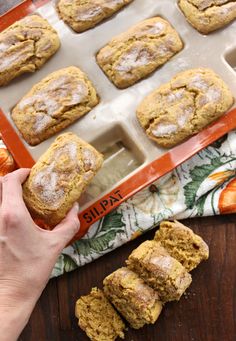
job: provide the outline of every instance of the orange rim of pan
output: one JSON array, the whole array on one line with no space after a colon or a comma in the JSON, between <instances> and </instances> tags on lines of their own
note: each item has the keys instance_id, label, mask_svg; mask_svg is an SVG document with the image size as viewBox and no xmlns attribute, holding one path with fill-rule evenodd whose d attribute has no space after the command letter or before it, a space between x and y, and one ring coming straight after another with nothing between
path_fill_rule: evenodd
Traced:
<instances>
[{"instance_id":1,"label":"orange rim of pan","mask_svg":"<svg viewBox=\"0 0 236 341\"><path fill-rule=\"evenodd\" d=\"M85 235L91 225L117 207L136 193L146 187L174 169L200 151L236 127L236 109L233 109L215 122L196 135L179 145L173 148L157 159L145 166L141 168L132 175L125 181L117 186L92 204L83 211L79 213L79 217L81 224L80 230L71 242L78 240ZM4 142L11 153L18 167L22 167L31 168L35 162L31 155L1 109L0 110L0 131ZM0 32L16 21L27 15L32 13L41 6L50 1L44 0L34 1L26 0L0 17Z\"/></svg>"}]
</instances>

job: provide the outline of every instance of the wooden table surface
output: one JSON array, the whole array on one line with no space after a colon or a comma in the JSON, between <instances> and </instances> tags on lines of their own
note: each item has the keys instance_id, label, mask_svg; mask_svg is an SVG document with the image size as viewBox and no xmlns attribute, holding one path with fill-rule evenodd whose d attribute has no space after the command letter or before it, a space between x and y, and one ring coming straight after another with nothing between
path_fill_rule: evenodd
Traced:
<instances>
[{"instance_id":1,"label":"wooden table surface","mask_svg":"<svg viewBox=\"0 0 236 341\"><path fill-rule=\"evenodd\" d=\"M236 341L236 336L236 215L204 218L188 220L186 224L203 237L210 246L210 259L206 262L201 264L197 270L193 271L193 282L187 293L178 303L167 303L160 317L155 325L145 327L137 331L130 329L126 335L125 341ZM38 303L27 326L19 340L24 341L87 341L88 339L77 326L77 322L74 316L74 306L77 298L81 295L87 294L93 286L101 287L103 278L124 264L125 260L132 250L145 240L153 238L154 232L149 232L144 236L124 246L92 263L59 278L51 280Z\"/></svg>"},{"instance_id":2,"label":"wooden table surface","mask_svg":"<svg viewBox=\"0 0 236 341\"><path fill-rule=\"evenodd\" d=\"M125 341L236 341L236 215L193 219L184 222L203 237L210 247L210 259L193 272L193 283L185 296L178 303L167 303L160 317L155 325L145 327L137 331L130 329L126 334ZM28 325L23 332L19 340L24 341L88 341L86 335L78 328L76 319L74 315L74 308L76 300L80 295L87 294L93 286L101 287L104 277L124 264L125 260L132 250L145 240L153 238L154 232L149 232L144 236L126 245L88 265L73 272L56 279L51 280L47 286L35 308ZM0 1L0 13L2 13L20 1L16 0Z\"/></svg>"}]
</instances>

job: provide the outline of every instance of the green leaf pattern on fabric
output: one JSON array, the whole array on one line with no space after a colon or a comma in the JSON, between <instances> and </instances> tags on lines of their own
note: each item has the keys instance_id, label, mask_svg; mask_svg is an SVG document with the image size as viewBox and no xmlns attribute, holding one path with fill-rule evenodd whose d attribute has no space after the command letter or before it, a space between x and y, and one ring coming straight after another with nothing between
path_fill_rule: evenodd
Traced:
<instances>
[{"instance_id":1,"label":"green leaf pattern on fabric","mask_svg":"<svg viewBox=\"0 0 236 341\"><path fill-rule=\"evenodd\" d=\"M194 167L189 173L189 175L191 179L191 181L187 183L184 187L184 189L185 203L187 208L192 209L196 202L196 199L197 193L202 182L216 169L224 164L221 159L221 157L211 159L209 164L202 165Z\"/></svg>"},{"instance_id":2,"label":"green leaf pattern on fabric","mask_svg":"<svg viewBox=\"0 0 236 341\"><path fill-rule=\"evenodd\" d=\"M99 253L112 247L113 242L115 238L118 233L123 233L124 229L124 224L122 221L122 214L117 212L118 211L113 211L102 219L99 223L97 228L93 236L79 240L74 243L74 248L78 253L80 255L88 256L91 252L95 253Z\"/></svg>"},{"instance_id":3,"label":"green leaf pattern on fabric","mask_svg":"<svg viewBox=\"0 0 236 341\"><path fill-rule=\"evenodd\" d=\"M132 239L158 225L162 220L171 218L180 219L192 217L219 214L218 204L220 195L222 191L232 178L236 177L236 131L233 131L186 162L147 188L138 193L104 218L92 226L84 238L65 249L59 259L51 276L58 276L65 272L88 263L122 245Z\"/></svg>"}]
</instances>

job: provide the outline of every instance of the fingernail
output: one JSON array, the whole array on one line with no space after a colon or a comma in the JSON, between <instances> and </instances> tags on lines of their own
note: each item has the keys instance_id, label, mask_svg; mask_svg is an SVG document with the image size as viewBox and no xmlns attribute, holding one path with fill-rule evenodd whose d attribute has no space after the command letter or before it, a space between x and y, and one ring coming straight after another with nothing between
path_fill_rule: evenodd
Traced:
<instances>
[{"instance_id":1,"label":"fingernail","mask_svg":"<svg viewBox=\"0 0 236 341\"><path fill-rule=\"evenodd\" d=\"M77 211L78 214L79 212L79 206L78 202L75 202L74 206Z\"/></svg>"}]
</instances>

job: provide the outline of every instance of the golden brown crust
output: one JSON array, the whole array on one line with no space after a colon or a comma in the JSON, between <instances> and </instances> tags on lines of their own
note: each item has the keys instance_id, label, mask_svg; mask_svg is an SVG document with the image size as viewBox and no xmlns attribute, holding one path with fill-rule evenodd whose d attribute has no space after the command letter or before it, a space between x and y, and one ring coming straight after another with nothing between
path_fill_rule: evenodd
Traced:
<instances>
[{"instance_id":1,"label":"golden brown crust","mask_svg":"<svg viewBox=\"0 0 236 341\"><path fill-rule=\"evenodd\" d=\"M125 267L124 267L117 270L105 278L103 283L104 285L104 291L106 295L116 308L129 323L133 328L137 329L141 328L145 324L155 323L161 312L162 308L162 303L160 302L158 294L151 288L147 285L144 282L136 273Z\"/></svg>"},{"instance_id":2,"label":"golden brown crust","mask_svg":"<svg viewBox=\"0 0 236 341\"><path fill-rule=\"evenodd\" d=\"M232 105L234 101L231 91L220 77L211 70L206 68L199 68L197 69L191 69L180 73L171 79L171 81L161 86L146 97L137 108L137 117L141 125L149 137L163 147L172 147L189 137L197 133L212 122L224 114Z\"/></svg>"},{"instance_id":3,"label":"golden brown crust","mask_svg":"<svg viewBox=\"0 0 236 341\"><path fill-rule=\"evenodd\" d=\"M189 286L192 280L191 276L181 264L168 253L166 249L162 247L160 243L151 240L143 243L133 251L126 262L129 268L136 272L148 285L155 289L163 302L178 300Z\"/></svg>"},{"instance_id":4,"label":"golden brown crust","mask_svg":"<svg viewBox=\"0 0 236 341\"><path fill-rule=\"evenodd\" d=\"M134 0L70 0L59 0L56 7L60 17L76 32L82 32L91 28L95 26L103 20L108 18L125 6Z\"/></svg>"},{"instance_id":5,"label":"golden brown crust","mask_svg":"<svg viewBox=\"0 0 236 341\"><path fill-rule=\"evenodd\" d=\"M27 72L34 72L42 66L60 47L60 41L57 33L46 20L38 15L30 15L16 22L2 32L0 34L0 86L4 85L10 82L11 80L20 75Z\"/></svg>"},{"instance_id":6,"label":"golden brown crust","mask_svg":"<svg viewBox=\"0 0 236 341\"><path fill-rule=\"evenodd\" d=\"M72 66L53 72L34 86L18 103L12 112L12 118L23 137L30 145L36 145L58 132L69 125L82 116L89 112L92 108L98 104L99 99L95 89L90 81L84 73L77 67Z\"/></svg>"},{"instance_id":7,"label":"golden brown crust","mask_svg":"<svg viewBox=\"0 0 236 341\"><path fill-rule=\"evenodd\" d=\"M101 68L111 81L119 88L125 88L135 83L139 80L147 76L160 66L167 62L172 57L183 48L183 44L178 34L167 21L159 17L155 17L143 21L132 27L127 31L115 37L104 47L97 53L97 62Z\"/></svg>"},{"instance_id":8,"label":"golden brown crust","mask_svg":"<svg viewBox=\"0 0 236 341\"><path fill-rule=\"evenodd\" d=\"M225 26L236 18L236 4L235 0L178 0L178 4L183 13L190 24L200 32L204 34L207 34Z\"/></svg>"},{"instance_id":9,"label":"golden brown crust","mask_svg":"<svg viewBox=\"0 0 236 341\"><path fill-rule=\"evenodd\" d=\"M64 218L66 214L76 201L78 201L85 188L91 181L103 163L103 158L101 154L89 144L82 140L72 133L66 133L59 136L45 153L44 153L33 167L28 178L23 186L23 196L26 204L33 217L44 220L50 226L54 226Z\"/></svg>"},{"instance_id":10,"label":"golden brown crust","mask_svg":"<svg viewBox=\"0 0 236 341\"><path fill-rule=\"evenodd\" d=\"M93 288L89 294L81 297L77 300L75 310L75 316L79 319L78 323L81 329L85 331L90 340L95 341L114 341L117 337L124 338L124 332L125 326L122 320L105 296L102 290L95 288Z\"/></svg>"}]
</instances>

